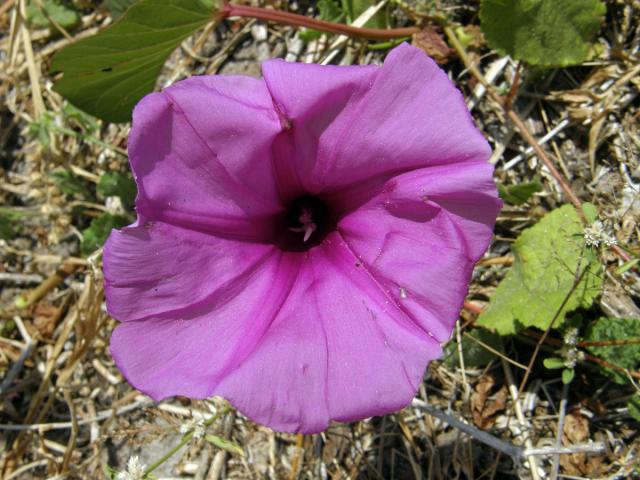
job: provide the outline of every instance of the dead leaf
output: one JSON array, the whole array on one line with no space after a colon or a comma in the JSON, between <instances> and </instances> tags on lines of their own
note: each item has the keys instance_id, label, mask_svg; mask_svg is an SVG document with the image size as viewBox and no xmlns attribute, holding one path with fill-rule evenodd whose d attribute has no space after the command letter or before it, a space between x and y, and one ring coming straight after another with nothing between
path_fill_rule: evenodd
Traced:
<instances>
[{"instance_id":1,"label":"dead leaf","mask_svg":"<svg viewBox=\"0 0 640 480\"><path fill-rule=\"evenodd\" d=\"M50 338L56 328L60 314L60 309L52 305L40 303L36 307L33 314L33 325L42 338Z\"/></svg>"},{"instance_id":2,"label":"dead leaf","mask_svg":"<svg viewBox=\"0 0 640 480\"><path fill-rule=\"evenodd\" d=\"M587 417L582 415L578 412L574 413L570 413L566 415L564 425L563 434L568 445L584 442L589 436L589 422Z\"/></svg>"},{"instance_id":3,"label":"dead leaf","mask_svg":"<svg viewBox=\"0 0 640 480\"><path fill-rule=\"evenodd\" d=\"M600 476L600 472L604 461L604 457L600 455L592 455L588 456L582 453L580 454L562 455L560 461L564 474L594 478ZM589 419L578 411L567 413L563 431L563 442L564 446L568 447L588 441L590 434L590 430Z\"/></svg>"},{"instance_id":4,"label":"dead leaf","mask_svg":"<svg viewBox=\"0 0 640 480\"><path fill-rule=\"evenodd\" d=\"M432 27L427 27L412 36L412 44L426 52L437 63L441 65L447 63L453 51L446 43L441 33Z\"/></svg>"},{"instance_id":5,"label":"dead leaf","mask_svg":"<svg viewBox=\"0 0 640 480\"><path fill-rule=\"evenodd\" d=\"M490 394L495 384L494 379L488 375L480 379L471 398L472 413L474 424L480 428L484 429L490 427L495 423L497 414L505 409L508 396L507 388L503 385L495 394Z\"/></svg>"}]
</instances>

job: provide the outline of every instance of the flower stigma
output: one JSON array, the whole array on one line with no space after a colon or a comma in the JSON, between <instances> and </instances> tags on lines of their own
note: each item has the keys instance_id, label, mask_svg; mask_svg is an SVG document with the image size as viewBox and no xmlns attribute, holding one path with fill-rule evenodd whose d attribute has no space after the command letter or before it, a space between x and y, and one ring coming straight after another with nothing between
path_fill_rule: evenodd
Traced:
<instances>
[{"instance_id":1,"label":"flower stigma","mask_svg":"<svg viewBox=\"0 0 640 480\"><path fill-rule=\"evenodd\" d=\"M299 222L303 225L300 227L289 227L289 230L298 233L304 233L303 242L306 242L317 228L317 225L313 221L313 217L312 212L305 208L299 218Z\"/></svg>"},{"instance_id":2,"label":"flower stigma","mask_svg":"<svg viewBox=\"0 0 640 480\"><path fill-rule=\"evenodd\" d=\"M283 250L290 251L306 251L322 243L328 234L335 229L336 222L331 213L333 209L322 199L316 196L305 194L294 199L288 206L285 217L283 218L284 224L278 223L276 228L280 231L280 245Z\"/></svg>"}]
</instances>

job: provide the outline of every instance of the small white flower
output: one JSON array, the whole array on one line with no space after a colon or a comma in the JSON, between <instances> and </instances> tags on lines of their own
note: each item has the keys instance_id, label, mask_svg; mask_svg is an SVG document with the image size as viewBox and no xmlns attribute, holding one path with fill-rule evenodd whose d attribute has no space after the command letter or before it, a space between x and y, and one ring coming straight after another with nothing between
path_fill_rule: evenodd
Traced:
<instances>
[{"instance_id":1,"label":"small white flower","mask_svg":"<svg viewBox=\"0 0 640 480\"><path fill-rule=\"evenodd\" d=\"M564 341L565 345L572 347L574 347L577 345L578 335L578 329L576 328L569 328L566 332L564 336Z\"/></svg>"},{"instance_id":2,"label":"small white flower","mask_svg":"<svg viewBox=\"0 0 640 480\"><path fill-rule=\"evenodd\" d=\"M114 215L123 215L126 211L123 205L121 198L117 196L108 196L105 200L105 206L108 212Z\"/></svg>"},{"instance_id":3,"label":"small white flower","mask_svg":"<svg viewBox=\"0 0 640 480\"><path fill-rule=\"evenodd\" d=\"M598 247L602 244L608 247L617 244L617 240L607 233L602 222L598 220L585 228L583 233L587 247Z\"/></svg>"},{"instance_id":4,"label":"small white flower","mask_svg":"<svg viewBox=\"0 0 640 480\"><path fill-rule=\"evenodd\" d=\"M116 480L143 480L145 475L146 465L141 464L138 456L131 456L127 463L127 470L123 472L119 472L116 477Z\"/></svg>"},{"instance_id":5,"label":"small white flower","mask_svg":"<svg viewBox=\"0 0 640 480\"><path fill-rule=\"evenodd\" d=\"M564 365L568 368L574 368L577 362L584 359L584 354L577 348L578 342L578 328L569 328L564 335L564 346L562 350L564 358Z\"/></svg>"},{"instance_id":6,"label":"small white flower","mask_svg":"<svg viewBox=\"0 0 640 480\"><path fill-rule=\"evenodd\" d=\"M180 426L180 434L184 435L192 431L193 431L192 437L198 439L203 437L205 433L204 418L200 418L198 419L192 419L185 423Z\"/></svg>"},{"instance_id":7,"label":"small white flower","mask_svg":"<svg viewBox=\"0 0 640 480\"><path fill-rule=\"evenodd\" d=\"M576 348L572 348L565 353L565 358L564 363L565 367L570 368L574 368L579 361L583 361L585 357L584 353Z\"/></svg>"}]
</instances>

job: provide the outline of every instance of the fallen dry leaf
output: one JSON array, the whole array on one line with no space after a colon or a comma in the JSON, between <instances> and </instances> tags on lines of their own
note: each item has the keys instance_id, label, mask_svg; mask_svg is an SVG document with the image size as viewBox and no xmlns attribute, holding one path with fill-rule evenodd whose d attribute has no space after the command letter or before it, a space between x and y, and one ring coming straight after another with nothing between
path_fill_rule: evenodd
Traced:
<instances>
[{"instance_id":1,"label":"fallen dry leaf","mask_svg":"<svg viewBox=\"0 0 640 480\"><path fill-rule=\"evenodd\" d=\"M33 316L33 326L42 338L50 338L54 331L58 322L60 315L60 309L49 304L41 304L36 305Z\"/></svg>"},{"instance_id":2,"label":"fallen dry leaf","mask_svg":"<svg viewBox=\"0 0 640 480\"><path fill-rule=\"evenodd\" d=\"M485 376L478 383L471 397L471 403L473 420L475 425L483 429L491 427L496 422L496 415L505 409L508 396L507 388L503 385L495 394L490 394L495 384L493 377Z\"/></svg>"},{"instance_id":3,"label":"fallen dry leaf","mask_svg":"<svg viewBox=\"0 0 640 480\"><path fill-rule=\"evenodd\" d=\"M453 51L447 44L439 31L432 27L427 27L412 36L412 44L426 52L437 63L441 65L446 64L453 52Z\"/></svg>"}]
</instances>

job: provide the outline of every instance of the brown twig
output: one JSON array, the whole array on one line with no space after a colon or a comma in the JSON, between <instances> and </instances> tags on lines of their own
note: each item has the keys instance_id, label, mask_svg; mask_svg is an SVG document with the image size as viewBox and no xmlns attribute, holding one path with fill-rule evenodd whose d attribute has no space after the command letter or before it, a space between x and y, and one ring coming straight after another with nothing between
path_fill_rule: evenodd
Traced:
<instances>
[{"instance_id":1,"label":"brown twig","mask_svg":"<svg viewBox=\"0 0 640 480\"><path fill-rule=\"evenodd\" d=\"M28 67L29 76L31 87L33 110L33 116L35 121L39 121L46 110L42 94L42 90L40 84L40 67L36 63L30 34L26 20L26 4L24 0L17 0L18 17L20 21L20 29L22 37L23 47Z\"/></svg>"},{"instance_id":2,"label":"brown twig","mask_svg":"<svg viewBox=\"0 0 640 480\"><path fill-rule=\"evenodd\" d=\"M1 5L0 6L0 17L1 19L14 4L16 0L5 0L3 4Z\"/></svg>"},{"instance_id":3,"label":"brown twig","mask_svg":"<svg viewBox=\"0 0 640 480\"><path fill-rule=\"evenodd\" d=\"M512 83L511 87L505 99L504 100L504 104L505 110L510 110L516 95L517 90L520 84L521 75L522 67L522 61L518 61L514 77Z\"/></svg>"},{"instance_id":4,"label":"brown twig","mask_svg":"<svg viewBox=\"0 0 640 480\"><path fill-rule=\"evenodd\" d=\"M571 288L558 308L547 328L537 343L526 370L522 381L518 390L518 398L520 397L528 380L541 346L545 341L568 301L582 281L589 268L588 264L576 277Z\"/></svg>"},{"instance_id":5,"label":"brown twig","mask_svg":"<svg viewBox=\"0 0 640 480\"><path fill-rule=\"evenodd\" d=\"M581 203L576 195L567 181L558 170L520 118L505 102L505 99L499 95L476 66L471 61L467 55L464 48L458 39L454 31L449 27L445 27L444 31L453 47L469 72L481 83L485 86L487 92L491 97L495 101L501 106L504 112L514 124L523 138L533 149L550 172L553 177L560 185L566 196L578 210L579 215L583 215L580 208Z\"/></svg>"},{"instance_id":6,"label":"brown twig","mask_svg":"<svg viewBox=\"0 0 640 480\"><path fill-rule=\"evenodd\" d=\"M627 369L618 365L616 365L586 353L584 353L585 359L586 360L604 367L611 369L620 371L626 373L635 378L640 379L640 371L636 371Z\"/></svg>"},{"instance_id":7,"label":"brown twig","mask_svg":"<svg viewBox=\"0 0 640 480\"><path fill-rule=\"evenodd\" d=\"M499 351L477 338L467 332L463 332L463 335L470 340L478 344L482 347L488 351L510 363L515 366L525 371L528 368L526 366L516 361L511 359Z\"/></svg>"},{"instance_id":8,"label":"brown twig","mask_svg":"<svg viewBox=\"0 0 640 480\"><path fill-rule=\"evenodd\" d=\"M301 459L303 455L304 434L297 434L296 439L296 446L295 455L292 462L291 469L289 476L289 480L295 480L298 476L298 472L301 466Z\"/></svg>"},{"instance_id":9,"label":"brown twig","mask_svg":"<svg viewBox=\"0 0 640 480\"><path fill-rule=\"evenodd\" d=\"M581 202L573 191L567 180L561 174L525 125L516 112L512 110L508 110L506 113L518 130L521 135L531 146L550 172L554 178L560 185L566 196L576 208L581 218L583 215L581 207Z\"/></svg>"},{"instance_id":10,"label":"brown twig","mask_svg":"<svg viewBox=\"0 0 640 480\"><path fill-rule=\"evenodd\" d=\"M463 305L465 309L473 313L478 315L482 313L483 312L483 308L470 302L466 301L465 301Z\"/></svg>"},{"instance_id":11,"label":"brown twig","mask_svg":"<svg viewBox=\"0 0 640 480\"><path fill-rule=\"evenodd\" d=\"M613 364L584 352L584 359L610 369L620 371L628 374L635 378L640 378L640 371L635 371L627 369L618 365ZM547 337L543 342L547 344L558 347L563 345L562 341L558 339ZM542 336L536 332L526 330L522 332L522 334L538 341L539 343Z\"/></svg>"},{"instance_id":12,"label":"brown twig","mask_svg":"<svg viewBox=\"0 0 640 480\"><path fill-rule=\"evenodd\" d=\"M23 303L19 306L23 308L28 308L33 305L61 283L76 270L77 265L65 262L51 275L43 282L29 293Z\"/></svg>"},{"instance_id":13,"label":"brown twig","mask_svg":"<svg viewBox=\"0 0 640 480\"><path fill-rule=\"evenodd\" d=\"M640 344L640 338L634 338L630 339L616 339L600 341L581 341L576 344L581 347L598 346L608 347L608 346L631 345L635 345Z\"/></svg>"},{"instance_id":14,"label":"brown twig","mask_svg":"<svg viewBox=\"0 0 640 480\"><path fill-rule=\"evenodd\" d=\"M67 473L70 461L76 445L76 441L78 433L78 421L77 421L75 405L67 387L63 387L63 396L68 407L71 421L71 425L70 434L60 470L61 474Z\"/></svg>"},{"instance_id":15,"label":"brown twig","mask_svg":"<svg viewBox=\"0 0 640 480\"><path fill-rule=\"evenodd\" d=\"M483 266L504 265L509 266L513 264L515 258L511 255L506 255L508 256L492 257L483 259L477 262L475 266Z\"/></svg>"}]
</instances>

